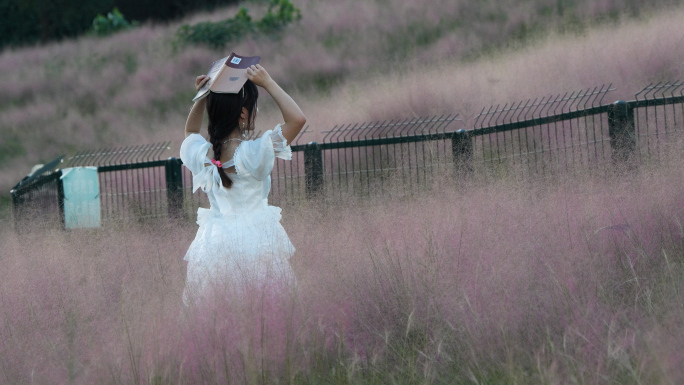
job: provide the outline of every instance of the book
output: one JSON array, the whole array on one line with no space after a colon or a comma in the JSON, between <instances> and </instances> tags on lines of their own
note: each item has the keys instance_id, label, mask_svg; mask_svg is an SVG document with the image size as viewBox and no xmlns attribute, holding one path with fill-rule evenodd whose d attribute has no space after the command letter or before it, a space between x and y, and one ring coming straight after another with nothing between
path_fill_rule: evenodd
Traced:
<instances>
[{"instance_id":1,"label":"book","mask_svg":"<svg viewBox=\"0 0 684 385\"><path fill-rule=\"evenodd\" d=\"M238 55L233 52L228 57L220 59L214 62L207 74L210 78L198 92L192 101L194 102L203 98L211 91L219 93L237 93L240 91L247 80L246 73L249 67L260 62L260 56L249 57Z\"/></svg>"}]
</instances>

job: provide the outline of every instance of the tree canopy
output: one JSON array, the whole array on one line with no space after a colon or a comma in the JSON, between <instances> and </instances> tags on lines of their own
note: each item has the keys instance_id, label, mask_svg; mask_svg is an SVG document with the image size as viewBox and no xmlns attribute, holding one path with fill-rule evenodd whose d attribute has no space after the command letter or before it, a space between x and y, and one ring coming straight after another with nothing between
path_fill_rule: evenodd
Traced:
<instances>
[{"instance_id":1,"label":"tree canopy","mask_svg":"<svg viewBox=\"0 0 684 385\"><path fill-rule=\"evenodd\" d=\"M77 36L86 32L91 28L95 17L99 14L105 14L115 7L129 20L136 20L142 22L148 20L166 21L180 17L191 11L202 9L209 9L216 6L237 3L238 0L53 0L49 1L39 0L0 0L0 48L43 42Z\"/></svg>"}]
</instances>

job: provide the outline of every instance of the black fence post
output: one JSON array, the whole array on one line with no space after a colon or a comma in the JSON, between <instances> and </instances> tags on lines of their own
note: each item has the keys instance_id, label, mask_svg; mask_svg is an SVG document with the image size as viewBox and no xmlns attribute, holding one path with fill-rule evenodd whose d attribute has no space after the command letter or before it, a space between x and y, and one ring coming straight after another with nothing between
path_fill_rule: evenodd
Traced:
<instances>
[{"instance_id":1,"label":"black fence post","mask_svg":"<svg viewBox=\"0 0 684 385\"><path fill-rule=\"evenodd\" d=\"M314 141L306 145L304 151L305 174L306 190L306 197L309 198L316 196L321 191L323 183L323 168L322 151L320 145Z\"/></svg>"},{"instance_id":2,"label":"black fence post","mask_svg":"<svg viewBox=\"0 0 684 385\"><path fill-rule=\"evenodd\" d=\"M471 136L465 129L460 129L454 133L451 138L452 144L452 151L454 163L458 174L470 175L473 171L473 144Z\"/></svg>"},{"instance_id":3,"label":"black fence post","mask_svg":"<svg viewBox=\"0 0 684 385\"><path fill-rule=\"evenodd\" d=\"M166 186L167 192L168 212L169 218L178 218L182 217L183 211L183 190L182 169L181 167L182 163L180 159L171 157L165 163Z\"/></svg>"},{"instance_id":4,"label":"black fence post","mask_svg":"<svg viewBox=\"0 0 684 385\"><path fill-rule=\"evenodd\" d=\"M58 207L60 219L61 224L63 229L66 229L64 200L65 200L64 188L62 176L63 175L62 170L57 170L58 176L56 181L57 185L57 191Z\"/></svg>"},{"instance_id":5,"label":"black fence post","mask_svg":"<svg viewBox=\"0 0 684 385\"><path fill-rule=\"evenodd\" d=\"M622 101L618 101L610 105L608 112L609 134L612 154L612 158L615 163L625 163L632 157L636 149L636 133L634 121L634 109L629 103Z\"/></svg>"}]
</instances>

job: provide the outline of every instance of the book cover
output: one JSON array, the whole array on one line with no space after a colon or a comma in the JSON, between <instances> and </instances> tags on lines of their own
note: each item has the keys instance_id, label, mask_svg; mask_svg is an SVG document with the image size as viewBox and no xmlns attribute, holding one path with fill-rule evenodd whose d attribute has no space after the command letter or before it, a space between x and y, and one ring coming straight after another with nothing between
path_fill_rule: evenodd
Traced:
<instances>
[{"instance_id":1,"label":"book cover","mask_svg":"<svg viewBox=\"0 0 684 385\"><path fill-rule=\"evenodd\" d=\"M247 80L246 74L247 68L260 62L260 56L248 57L238 55L233 52L228 57L220 59L214 62L207 74L210 78L198 92L193 99L194 102L204 97L211 91L221 93L238 93Z\"/></svg>"}]
</instances>

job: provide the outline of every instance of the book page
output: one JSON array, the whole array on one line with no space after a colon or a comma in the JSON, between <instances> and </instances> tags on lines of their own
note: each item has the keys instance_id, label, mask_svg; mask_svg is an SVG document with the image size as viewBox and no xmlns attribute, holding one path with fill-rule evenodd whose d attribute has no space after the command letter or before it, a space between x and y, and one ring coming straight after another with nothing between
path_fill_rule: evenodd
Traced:
<instances>
[{"instance_id":1,"label":"book page","mask_svg":"<svg viewBox=\"0 0 684 385\"><path fill-rule=\"evenodd\" d=\"M210 78L198 92L194 98L193 97L193 102L198 100L205 96L209 91L216 80L219 76L222 69L223 69L226 62L231 56L217 60L213 63L207 75Z\"/></svg>"}]
</instances>

